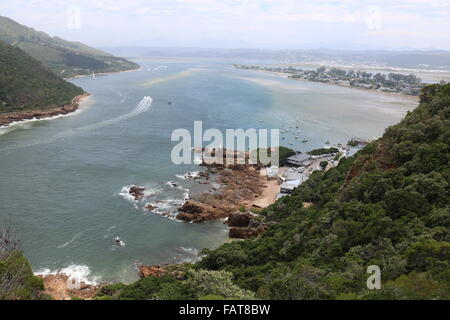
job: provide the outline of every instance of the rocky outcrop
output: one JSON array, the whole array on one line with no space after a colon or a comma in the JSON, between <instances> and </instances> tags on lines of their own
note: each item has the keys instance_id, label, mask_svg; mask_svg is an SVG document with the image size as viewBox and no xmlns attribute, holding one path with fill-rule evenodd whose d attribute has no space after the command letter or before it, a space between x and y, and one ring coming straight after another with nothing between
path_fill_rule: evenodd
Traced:
<instances>
[{"instance_id":1,"label":"rocky outcrop","mask_svg":"<svg viewBox=\"0 0 450 320\"><path fill-rule=\"evenodd\" d=\"M190 200L186 202L178 209L179 213L176 218L187 222L191 222L198 223L208 221L215 220L227 217L230 214L226 210L195 201Z\"/></svg>"},{"instance_id":2,"label":"rocky outcrop","mask_svg":"<svg viewBox=\"0 0 450 320\"><path fill-rule=\"evenodd\" d=\"M163 268L159 265L148 266L144 265L140 265L138 268L138 273L141 278L151 277L155 277L159 278L163 276L168 274L168 272Z\"/></svg>"},{"instance_id":3,"label":"rocky outcrop","mask_svg":"<svg viewBox=\"0 0 450 320\"><path fill-rule=\"evenodd\" d=\"M217 182L221 187L212 191L206 192L199 196L195 197L194 201L189 201L179 208L177 218L184 221L197 223L212 220L225 218L238 211L241 206L247 206L262 194L266 182L263 176L261 176L257 168L251 165L241 165L237 164L224 166L225 165L206 165L208 169L207 173L201 175L204 179L210 174L214 174Z\"/></svg>"},{"instance_id":4,"label":"rocky outcrop","mask_svg":"<svg viewBox=\"0 0 450 320\"><path fill-rule=\"evenodd\" d=\"M128 193L133 196L136 201L139 201L143 199L144 198L144 194L145 188L141 187L133 186L129 189Z\"/></svg>"},{"instance_id":5,"label":"rocky outcrop","mask_svg":"<svg viewBox=\"0 0 450 320\"><path fill-rule=\"evenodd\" d=\"M175 278L180 280L184 279L185 273L186 272L178 270L178 266L176 265L166 266L156 265L148 266L144 265L140 265L138 268L138 273L141 278L152 277L160 278L161 277L168 275L175 277Z\"/></svg>"},{"instance_id":6,"label":"rocky outcrop","mask_svg":"<svg viewBox=\"0 0 450 320\"><path fill-rule=\"evenodd\" d=\"M90 94L85 94L76 97L73 99L72 104L46 110L35 110L19 112L0 114L0 127L9 125L14 122L24 121L25 120L50 118L61 115L65 115L73 112L77 110L79 106L81 99L89 95Z\"/></svg>"},{"instance_id":7,"label":"rocky outcrop","mask_svg":"<svg viewBox=\"0 0 450 320\"><path fill-rule=\"evenodd\" d=\"M53 299L58 300L70 300L74 297L85 299L89 299L93 298L96 294L100 286L87 284L82 282L76 285L74 284L72 288L69 287L70 282L68 274L51 274L43 276L39 276L43 279L45 289L44 293L50 295Z\"/></svg>"},{"instance_id":8,"label":"rocky outcrop","mask_svg":"<svg viewBox=\"0 0 450 320\"><path fill-rule=\"evenodd\" d=\"M228 218L227 223L229 227L248 227L252 218L252 215L249 213L232 213Z\"/></svg>"}]
</instances>

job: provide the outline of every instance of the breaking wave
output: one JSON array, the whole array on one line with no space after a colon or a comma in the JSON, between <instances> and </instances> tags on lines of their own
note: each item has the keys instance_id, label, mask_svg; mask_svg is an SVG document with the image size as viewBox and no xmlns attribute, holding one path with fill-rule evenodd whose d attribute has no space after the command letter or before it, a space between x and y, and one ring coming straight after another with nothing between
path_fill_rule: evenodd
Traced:
<instances>
[{"instance_id":1,"label":"breaking wave","mask_svg":"<svg viewBox=\"0 0 450 320\"><path fill-rule=\"evenodd\" d=\"M95 285L99 283L100 279L99 277L93 276L91 271L89 267L85 265L80 265L72 264L65 268L54 271L47 268L42 268L35 271L33 274L42 276L60 274L64 274L70 277L78 279L81 282L91 285Z\"/></svg>"}]
</instances>

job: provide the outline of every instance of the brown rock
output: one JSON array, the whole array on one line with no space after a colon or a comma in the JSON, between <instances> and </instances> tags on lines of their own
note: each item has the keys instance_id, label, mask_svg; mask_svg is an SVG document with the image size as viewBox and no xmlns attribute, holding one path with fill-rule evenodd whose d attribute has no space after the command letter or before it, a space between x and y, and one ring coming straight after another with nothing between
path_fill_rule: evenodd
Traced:
<instances>
[{"instance_id":1,"label":"brown rock","mask_svg":"<svg viewBox=\"0 0 450 320\"><path fill-rule=\"evenodd\" d=\"M144 209L149 210L147 211L152 211L156 209L158 209L158 207L154 205L149 204L145 206Z\"/></svg>"},{"instance_id":2,"label":"brown rock","mask_svg":"<svg viewBox=\"0 0 450 320\"><path fill-rule=\"evenodd\" d=\"M137 202L143 199L144 198L144 194L145 188L141 187L133 186L129 188L129 194L131 194Z\"/></svg>"},{"instance_id":3,"label":"brown rock","mask_svg":"<svg viewBox=\"0 0 450 320\"><path fill-rule=\"evenodd\" d=\"M141 278L151 277L155 277L159 278L167 274L167 271L159 265L155 265L151 266L140 265L139 268L138 273Z\"/></svg>"},{"instance_id":4,"label":"brown rock","mask_svg":"<svg viewBox=\"0 0 450 320\"><path fill-rule=\"evenodd\" d=\"M215 208L214 206L208 205L194 201L190 200L178 209L179 213L176 218L188 222L200 223L206 221L215 220L227 217L230 214L220 208Z\"/></svg>"},{"instance_id":5,"label":"brown rock","mask_svg":"<svg viewBox=\"0 0 450 320\"><path fill-rule=\"evenodd\" d=\"M228 226L233 227L245 227L249 226L249 224L252 218L252 215L248 213L232 213L228 218L227 222Z\"/></svg>"},{"instance_id":6,"label":"brown rock","mask_svg":"<svg viewBox=\"0 0 450 320\"><path fill-rule=\"evenodd\" d=\"M183 280L185 277L186 272L183 269L183 264L173 264L171 265L163 265L165 266L157 265L148 266L144 265L140 265L138 269L139 276L142 278L151 277L155 277L159 278L168 275L175 277L176 279Z\"/></svg>"}]
</instances>

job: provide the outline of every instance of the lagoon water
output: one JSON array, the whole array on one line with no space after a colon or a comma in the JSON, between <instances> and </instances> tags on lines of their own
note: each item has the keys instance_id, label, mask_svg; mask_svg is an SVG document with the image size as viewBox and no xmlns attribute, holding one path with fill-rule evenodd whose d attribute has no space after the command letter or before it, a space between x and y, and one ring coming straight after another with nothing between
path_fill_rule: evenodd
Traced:
<instances>
[{"instance_id":1,"label":"lagoon water","mask_svg":"<svg viewBox=\"0 0 450 320\"><path fill-rule=\"evenodd\" d=\"M199 224L182 223L142 209L145 203L135 203L122 194L126 187L134 184L147 187L148 202L157 204L163 212L174 212L188 190L192 193L201 191L201 186L192 181L182 179L185 172L200 170L196 165L173 165L169 157L174 143L170 141L172 130L179 128L193 130L194 120L202 120L204 129L286 128L299 125L301 139L296 140L292 134L281 134L286 137L280 144L303 151L323 146L328 139L332 144L345 143L352 137L368 138L380 136L386 127L397 122L418 103L409 98L323 84L289 80L283 76L259 72L233 69L229 63L217 63L210 60L143 59L138 61L143 66L140 71L101 76L80 78L70 80L92 94L76 114L54 120L23 123L0 131L0 224L11 226L21 235L25 253L35 272L53 272L66 268L66 272L74 272L93 281L131 281L137 278L136 263L152 264L196 259L197 252L205 247L214 248L227 240L227 231L222 222ZM126 245L116 247L112 240L115 235L119 235ZM169 187L168 181L176 181L178 188ZM300 141L307 137L307 144Z\"/></svg>"}]
</instances>

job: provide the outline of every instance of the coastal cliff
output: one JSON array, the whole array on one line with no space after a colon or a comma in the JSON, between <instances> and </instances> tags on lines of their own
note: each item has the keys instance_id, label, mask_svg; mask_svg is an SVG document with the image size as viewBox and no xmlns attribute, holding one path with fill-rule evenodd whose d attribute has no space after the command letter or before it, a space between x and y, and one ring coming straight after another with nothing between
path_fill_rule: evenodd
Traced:
<instances>
[{"instance_id":1,"label":"coastal cliff","mask_svg":"<svg viewBox=\"0 0 450 320\"><path fill-rule=\"evenodd\" d=\"M0 127L9 125L12 123L18 122L26 120L39 119L46 119L62 115L67 115L78 110L80 104L83 99L89 96L89 94L85 93L74 98L71 104L65 105L58 107L46 110L34 110L1 114L0 115Z\"/></svg>"},{"instance_id":2,"label":"coastal cliff","mask_svg":"<svg viewBox=\"0 0 450 320\"><path fill-rule=\"evenodd\" d=\"M45 33L33 29L23 25L7 17L0 16L0 41L22 48L28 54L35 59L39 61L58 76L66 78L82 75L89 75L93 73L108 73L135 70L139 69L139 65L126 59L114 56L108 53L88 46L79 42L67 41L58 37L52 37Z\"/></svg>"},{"instance_id":3,"label":"coastal cliff","mask_svg":"<svg viewBox=\"0 0 450 320\"><path fill-rule=\"evenodd\" d=\"M1 126L14 121L37 117L41 118L68 113L78 106L79 98L74 97L85 95L84 90L68 82L57 76L38 61L33 58L20 49L11 46L1 41L0 42L0 114L2 118Z\"/></svg>"}]
</instances>

